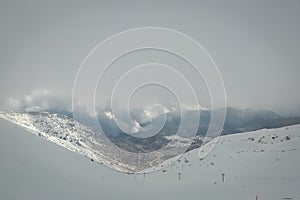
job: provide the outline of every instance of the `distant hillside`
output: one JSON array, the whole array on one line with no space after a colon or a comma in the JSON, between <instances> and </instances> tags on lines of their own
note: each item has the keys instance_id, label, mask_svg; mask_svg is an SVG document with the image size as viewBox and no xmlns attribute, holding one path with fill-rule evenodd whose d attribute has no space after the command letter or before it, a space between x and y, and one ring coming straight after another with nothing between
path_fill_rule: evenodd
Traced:
<instances>
[{"instance_id":1,"label":"distant hillside","mask_svg":"<svg viewBox=\"0 0 300 200\"><path fill-rule=\"evenodd\" d=\"M210 110L201 110L200 115L199 124L196 135L201 136L205 136L211 121L212 112L216 121L213 121L219 124L222 120L224 109L226 109L226 115L222 133L224 135L246 132L258 130L266 128L276 128L298 124L300 124L300 117L284 117L273 111L259 109L241 109L230 107L227 108ZM179 128L181 117L184 117L191 122L189 126L184 129L188 133L195 129L195 124L191 123L199 111L191 110L183 112L183 116L181 116L179 112L169 112L167 115L167 119L162 129L155 135L150 137L142 138L135 137L128 134L121 130L113 119L107 117L103 112L98 115L98 120L105 135L115 144L121 148L125 146L128 151L135 152L150 152L161 148L170 142L166 136L171 136L176 134ZM97 130L99 126L94 124L89 115L83 115L81 118L85 125ZM137 121L141 127L145 127L152 123L151 121L139 120L138 117L143 110L135 110L135 115ZM189 150L199 147L202 143L200 139L195 139L191 146L188 150ZM58 112L49 110L50 113L58 113L72 117L72 113L66 112ZM211 123L212 127L220 128L220 124L219 125ZM156 119L160 120L164 120L163 116L156 116Z\"/></svg>"},{"instance_id":2,"label":"distant hillside","mask_svg":"<svg viewBox=\"0 0 300 200\"><path fill-rule=\"evenodd\" d=\"M168 136L176 134L178 130L181 118L180 113L176 112L171 112L167 114L167 120L162 130L154 136L146 138L137 138L123 132L112 119L107 119L104 115L100 115L98 119L105 134L116 144L121 146L126 145L129 150L135 152L146 152L161 148L161 147L169 143L165 136ZM297 124L300 124L300 117L285 118L275 112L267 110L245 109L240 109L229 107L226 110L226 115L222 135L225 135L239 133L253 131L265 128L275 128ZM197 135L202 136L206 135L211 119L212 112L218 123L221 119L223 111L222 109L217 109L213 110L200 110L200 118ZM183 114L185 118L192 120L196 116L198 111L185 111ZM203 142L200 140L195 140L192 146L189 150L199 147ZM194 125L191 122L190 129L192 130ZM185 127L188 132L190 127ZM144 124L140 125L144 127ZM135 144L141 144L138 146Z\"/></svg>"},{"instance_id":3,"label":"distant hillside","mask_svg":"<svg viewBox=\"0 0 300 200\"><path fill-rule=\"evenodd\" d=\"M225 122L224 127L223 135L236 133L253 131L265 128L280 128L278 127L288 126L300 123L300 117L285 118L276 113L272 111L264 110L250 110L252 109L241 110L232 108L228 108Z\"/></svg>"}]
</instances>

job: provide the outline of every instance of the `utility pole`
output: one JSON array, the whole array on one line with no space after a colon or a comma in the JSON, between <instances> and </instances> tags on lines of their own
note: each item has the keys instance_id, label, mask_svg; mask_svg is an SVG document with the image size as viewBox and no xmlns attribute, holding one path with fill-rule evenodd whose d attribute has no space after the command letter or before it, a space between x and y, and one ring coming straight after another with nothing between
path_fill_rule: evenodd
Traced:
<instances>
[{"instance_id":1,"label":"utility pole","mask_svg":"<svg viewBox=\"0 0 300 200\"><path fill-rule=\"evenodd\" d=\"M225 174L223 172L222 174L222 182L224 182L225 178Z\"/></svg>"},{"instance_id":2,"label":"utility pole","mask_svg":"<svg viewBox=\"0 0 300 200\"><path fill-rule=\"evenodd\" d=\"M138 158L137 169L139 169L140 165L141 155L141 151L139 151Z\"/></svg>"}]
</instances>

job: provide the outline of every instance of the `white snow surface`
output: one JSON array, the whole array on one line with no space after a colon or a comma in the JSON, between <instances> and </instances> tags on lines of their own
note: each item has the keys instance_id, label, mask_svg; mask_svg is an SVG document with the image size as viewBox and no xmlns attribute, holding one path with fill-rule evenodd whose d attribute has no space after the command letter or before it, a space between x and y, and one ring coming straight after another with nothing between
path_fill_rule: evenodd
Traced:
<instances>
[{"instance_id":1,"label":"white snow surface","mask_svg":"<svg viewBox=\"0 0 300 200\"><path fill-rule=\"evenodd\" d=\"M212 151L204 158L199 159L199 149L195 149L177 160L163 170L153 173L134 175L126 175L89 161L80 156L39 138L28 134L24 134L25 130L18 126L14 126L6 121L0 120L1 131L0 136L0 199L146 199L200 199L225 200L254 199L257 195L259 200L300 199L300 125L297 125L275 129L260 130L253 132L223 136L206 144L202 150L208 149L209 145L215 145ZM221 182L223 173L225 180Z\"/></svg>"},{"instance_id":2,"label":"white snow surface","mask_svg":"<svg viewBox=\"0 0 300 200\"><path fill-rule=\"evenodd\" d=\"M146 170L150 170L154 171L167 165L170 160L164 163L164 161L177 155L172 149L178 149L180 148L187 149L193 140L178 137L167 145L161 151L155 151L145 154L131 153L116 146L101 132L97 132L90 128L81 124L73 119L66 116L53 113L43 112L5 112L0 114L0 118L1 118L18 125L28 130L32 133L56 144L86 157L91 160L122 172L131 173L142 173Z\"/></svg>"}]
</instances>

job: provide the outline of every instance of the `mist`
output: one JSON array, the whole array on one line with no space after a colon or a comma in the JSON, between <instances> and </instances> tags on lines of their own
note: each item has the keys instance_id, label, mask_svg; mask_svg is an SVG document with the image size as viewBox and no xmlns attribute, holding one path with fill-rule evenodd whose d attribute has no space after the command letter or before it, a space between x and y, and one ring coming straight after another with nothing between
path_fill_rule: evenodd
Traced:
<instances>
[{"instance_id":1,"label":"mist","mask_svg":"<svg viewBox=\"0 0 300 200\"><path fill-rule=\"evenodd\" d=\"M87 54L97 45L112 35L131 28L151 26L170 28L186 34L193 38L202 45L209 53L218 67L226 90L227 106L243 108L260 108L272 110L284 115L295 116L300 114L300 94L298 90L300 69L300 38L300 1L260 1L193 1L183 2L179 1L165 2L156 1L146 2L135 1L123 2L97 2L98 5L77 1L26 2L2 1L0 6L1 46L0 72L1 110L8 110L12 107L24 110L45 109L53 108L71 110L73 88L77 72ZM129 57L116 64L109 74L117 78L121 76L134 61L147 61L152 60L168 61L173 68L177 64L187 79L194 83L195 89L200 101L198 106L211 108L209 96L206 85L201 78L193 77L193 72L176 58L170 59L170 55L152 52L138 52L133 58ZM134 96L132 107L148 107L158 102L166 107L179 106L169 92L153 86L146 88ZM110 94L101 92L96 94L96 102L98 107L104 107L110 104ZM156 74L145 74L141 79ZM48 91L51 95L42 92L38 93L39 88L42 91ZM112 85L107 84L107 92L111 89ZM180 88L182 84L178 83L176 87ZM179 102L186 105L190 102ZM28 99L29 94L34 94ZM82 96L86 95L83 90Z\"/></svg>"}]
</instances>

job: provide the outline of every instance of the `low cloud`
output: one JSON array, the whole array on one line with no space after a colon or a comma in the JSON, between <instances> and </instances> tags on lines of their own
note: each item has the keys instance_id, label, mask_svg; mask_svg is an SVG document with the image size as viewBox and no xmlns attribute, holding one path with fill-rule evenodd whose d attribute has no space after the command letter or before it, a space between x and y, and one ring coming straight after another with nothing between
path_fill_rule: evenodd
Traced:
<instances>
[{"instance_id":1,"label":"low cloud","mask_svg":"<svg viewBox=\"0 0 300 200\"><path fill-rule=\"evenodd\" d=\"M103 113L105 114L104 115L109 119L115 119L115 116L111 113L113 112L107 111Z\"/></svg>"},{"instance_id":2,"label":"low cloud","mask_svg":"<svg viewBox=\"0 0 300 200\"><path fill-rule=\"evenodd\" d=\"M209 110L207 108L202 106L198 104L183 104L185 103L181 104L183 110Z\"/></svg>"},{"instance_id":3,"label":"low cloud","mask_svg":"<svg viewBox=\"0 0 300 200\"><path fill-rule=\"evenodd\" d=\"M27 112L32 111L46 111L67 112L71 112L72 110L71 98L65 96L61 94L56 93L43 89L38 89L27 95L21 98L9 98L5 105L3 106L6 110L21 111Z\"/></svg>"}]
</instances>

